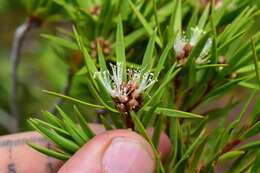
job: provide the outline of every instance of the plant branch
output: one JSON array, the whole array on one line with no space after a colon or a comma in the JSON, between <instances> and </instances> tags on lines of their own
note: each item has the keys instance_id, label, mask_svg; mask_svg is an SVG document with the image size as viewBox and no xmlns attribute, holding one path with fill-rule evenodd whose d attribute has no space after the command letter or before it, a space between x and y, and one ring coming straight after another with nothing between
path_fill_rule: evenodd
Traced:
<instances>
[{"instance_id":1,"label":"plant branch","mask_svg":"<svg viewBox=\"0 0 260 173\"><path fill-rule=\"evenodd\" d=\"M18 73L18 68L20 63L22 47L26 38L26 37L31 29L40 25L40 23L38 19L31 17L30 17L26 19L26 21L17 28L14 35L12 47L10 56L11 62L11 90L10 103L11 113L14 119L12 120L14 120L11 124L12 128L11 126L12 132L17 132L19 129L20 116L18 115L17 100L18 77L17 75Z\"/></svg>"}]
</instances>

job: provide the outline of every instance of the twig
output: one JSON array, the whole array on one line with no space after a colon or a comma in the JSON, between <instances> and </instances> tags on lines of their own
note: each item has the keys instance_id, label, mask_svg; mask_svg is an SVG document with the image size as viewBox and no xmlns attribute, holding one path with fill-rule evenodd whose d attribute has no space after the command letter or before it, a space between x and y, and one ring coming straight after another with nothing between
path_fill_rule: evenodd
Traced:
<instances>
[{"instance_id":1,"label":"twig","mask_svg":"<svg viewBox=\"0 0 260 173\"><path fill-rule=\"evenodd\" d=\"M70 68L67 73L67 77L66 81L67 80L62 92L62 94L67 95L68 95L71 89L73 76L74 76L73 70ZM49 111L50 112L54 114L55 114L57 110L56 111L56 106L58 106L63 105L61 104L65 101L60 97L58 98L57 98L54 105Z\"/></svg>"},{"instance_id":2,"label":"twig","mask_svg":"<svg viewBox=\"0 0 260 173\"><path fill-rule=\"evenodd\" d=\"M20 116L18 115L17 100L17 89L18 85L17 78L18 80L17 74L21 56L20 56L23 44L28 33L32 28L37 27L39 26L41 22L37 19L33 17L29 17L24 23L17 28L14 35L10 58L11 58L11 92L10 103L11 113L14 118L12 123L10 129L12 129L12 132L17 132L19 129Z\"/></svg>"}]
</instances>

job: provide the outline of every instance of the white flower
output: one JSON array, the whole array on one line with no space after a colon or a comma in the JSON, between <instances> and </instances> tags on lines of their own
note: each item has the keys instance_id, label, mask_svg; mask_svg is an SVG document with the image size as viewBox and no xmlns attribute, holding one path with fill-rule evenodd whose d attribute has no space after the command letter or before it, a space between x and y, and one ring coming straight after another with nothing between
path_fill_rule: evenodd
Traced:
<instances>
[{"instance_id":1,"label":"white flower","mask_svg":"<svg viewBox=\"0 0 260 173\"><path fill-rule=\"evenodd\" d=\"M144 72L143 76L142 77L141 79L139 76L139 85L136 91L137 94L141 94L143 92L149 87L155 83L155 79L154 81L153 78L154 77L153 73L148 72Z\"/></svg>"},{"instance_id":2,"label":"white flower","mask_svg":"<svg viewBox=\"0 0 260 173\"><path fill-rule=\"evenodd\" d=\"M174 49L177 55L183 52L184 47L187 43L187 39L186 39L184 34L183 34L177 38L174 43Z\"/></svg>"},{"instance_id":3,"label":"white flower","mask_svg":"<svg viewBox=\"0 0 260 173\"><path fill-rule=\"evenodd\" d=\"M123 63L120 62L115 65L111 65L112 69L112 74L110 74L108 70L97 72L96 72L94 76L98 78L98 79L107 91L112 97L117 99L121 102L127 102L129 99L129 94L133 92L133 90L135 90L135 94L138 95L145 91L145 90L153 84L154 84L155 80L153 80L153 73L148 72L144 72L144 70L140 70L128 69L127 72L127 78L125 81L123 78Z\"/></svg>"},{"instance_id":4,"label":"white flower","mask_svg":"<svg viewBox=\"0 0 260 173\"><path fill-rule=\"evenodd\" d=\"M188 39L186 38L185 33L184 33L177 37L174 43L174 47L173 45L175 51L177 55L182 53L184 52L184 48L186 44L188 44L193 47L196 45L200 38L202 34L206 33L205 32L204 30L199 28L200 27L194 27L196 28L191 28L192 34L191 32L191 37Z\"/></svg>"},{"instance_id":5,"label":"white flower","mask_svg":"<svg viewBox=\"0 0 260 173\"><path fill-rule=\"evenodd\" d=\"M209 38L203 48L200 54L196 60L196 63L199 64L203 64L208 62L209 60L209 58L207 56L211 48L212 44L212 40L213 39Z\"/></svg>"},{"instance_id":6,"label":"white flower","mask_svg":"<svg viewBox=\"0 0 260 173\"><path fill-rule=\"evenodd\" d=\"M192 33L191 36L190 40L189 41L190 45L195 46L199 40L201 36L201 35L205 33L204 30L197 27L193 28L191 28Z\"/></svg>"}]
</instances>

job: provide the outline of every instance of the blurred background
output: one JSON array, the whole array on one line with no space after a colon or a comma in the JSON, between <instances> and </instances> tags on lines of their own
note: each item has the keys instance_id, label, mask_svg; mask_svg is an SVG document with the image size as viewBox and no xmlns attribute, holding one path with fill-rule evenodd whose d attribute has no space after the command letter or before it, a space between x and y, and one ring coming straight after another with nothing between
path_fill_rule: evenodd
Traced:
<instances>
[{"instance_id":1,"label":"blurred background","mask_svg":"<svg viewBox=\"0 0 260 173\"><path fill-rule=\"evenodd\" d=\"M65 84L66 84L68 67L61 58L59 58L52 48L49 41L48 41L41 36L42 33L55 33L55 27L71 28L64 20L64 24L60 16L55 16L47 22L44 22L41 26L30 31L27 36L24 43L21 54L21 61L18 72L18 78L17 103L21 123L21 130L27 130L28 128L25 122L27 117L32 116L37 116L43 110L51 108L55 102L56 98L47 95L42 93L41 90L46 89L55 91L59 91L63 89ZM12 122L10 118L10 108L9 103L11 91L11 65L10 54L14 35L16 28L24 22L27 16L27 12L22 1L12 0L0 0L0 80L0 135L9 133L13 129L10 129L10 123ZM57 18L60 22L55 22Z\"/></svg>"}]
</instances>

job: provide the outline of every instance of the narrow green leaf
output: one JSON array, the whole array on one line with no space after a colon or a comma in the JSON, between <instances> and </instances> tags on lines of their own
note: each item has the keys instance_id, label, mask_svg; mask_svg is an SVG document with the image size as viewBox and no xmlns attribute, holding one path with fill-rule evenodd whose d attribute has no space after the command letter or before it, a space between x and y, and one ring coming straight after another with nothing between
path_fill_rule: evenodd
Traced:
<instances>
[{"instance_id":1,"label":"narrow green leaf","mask_svg":"<svg viewBox=\"0 0 260 173\"><path fill-rule=\"evenodd\" d=\"M154 61L153 58L153 54L155 45L155 41L156 31L154 31L153 34L150 39L146 48L146 50L143 58L142 65L142 69L145 69L150 70L152 68L153 62Z\"/></svg>"},{"instance_id":2,"label":"narrow green leaf","mask_svg":"<svg viewBox=\"0 0 260 173\"><path fill-rule=\"evenodd\" d=\"M160 136L162 131L163 125L162 121L163 117L164 116L158 116L158 121L157 119L153 134L152 139L153 143L156 149L157 147L157 150L160 142Z\"/></svg>"},{"instance_id":3,"label":"narrow green leaf","mask_svg":"<svg viewBox=\"0 0 260 173\"><path fill-rule=\"evenodd\" d=\"M248 129L244 135L245 138L249 138L256 135L260 133L260 121L256 122L253 126Z\"/></svg>"},{"instance_id":4,"label":"narrow green leaf","mask_svg":"<svg viewBox=\"0 0 260 173\"><path fill-rule=\"evenodd\" d=\"M90 139L94 137L95 135L96 134L92 131L87 122L77 107L74 105L73 107L76 113L76 116L81 127L88 137Z\"/></svg>"},{"instance_id":5,"label":"narrow green leaf","mask_svg":"<svg viewBox=\"0 0 260 173\"><path fill-rule=\"evenodd\" d=\"M210 4L208 3L204 10L203 11L203 12L200 18L197 26L200 28L204 28L205 25L208 19L209 15Z\"/></svg>"},{"instance_id":6,"label":"narrow green leaf","mask_svg":"<svg viewBox=\"0 0 260 173\"><path fill-rule=\"evenodd\" d=\"M113 130L114 129L110 122L104 117L106 116L101 115L99 116L102 124L103 125L105 126L106 130Z\"/></svg>"},{"instance_id":7,"label":"narrow green leaf","mask_svg":"<svg viewBox=\"0 0 260 173\"><path fill-rule=\"evenodd\" d=\"M155 154L156 158L156 160L160 162L160 170L164 173L165 171L162 164L160 159L160 155L159 153L153 144L153 143L146 130L137 116L136 113L132 112L130 112L130 113L132 120L134 123L137 130L151 145Z\"/></svg>"},{"instance_id":8,"label":"narrow green leaf","mask_svg":"<svg viewBox=\"0 0 260 173\"><path fill-rule=\"evenodd\" d=\"M210 58L211 63L217 63L217 56L218 58L217 49L217 33L214 22L212 17L210 17L210 21L212 33L213 37L212 35L212 39L211 54L211 60Z\"/></svg>"},{"instance_id":9,"label":"narrow green leaf","mask_svg":"<svg viewBox=\"0 0 260 173\"><path fill-rule=\"evenodd\" d=\"M260 103L260 97L258 97L255 102L254 107L251 113L250 120L250 125L252 125L256 123L259 119L260 115L259 116L260 109L260 105L259 107Z\"/></svg>"},{"instance_id":10,"label":"narrow green leaf","mask_svg":"<svg viewBox=\"0 0 260 173\"><path fill-rule=\"evenodd\" d=\"M75 38L77 41L79 48L81 51L84 57L85 63L86 69L87 67L87 72L90 73L91 78L93 78L93 74L98 71L97 70L97 69L94 61L89 54L82 37L81 37L79 32L78 31L76 27L73 27L73 31Z\"/></svg>"},{"instance_id":11,"label":"narrow green leaf","mask_svg":"<svg viewBox=\"0 0 260 173\"><path fill-rule=\"evenodd\" d=\"M228 129L233 129L233 132L232 131L231 136L232 136L236 135L233 133L235 132L234 129L237 129L234 127L237 127L241 122L243 116L245 115L248 108L250 104L255 96L257 92L257 90L253 90L249 97L248 98L245 104L244 104L240 113L234 122L229 125Z\"/></svg>"},{"instance_id":12,"label":"narrow green leaf","mask_svg":"<svg viewBox=\"0 0 260 173\"><path fill-rule=\"evenodd\" d=\"M61 120L54 115L48 111L43 111L42 113L43 115L49 123L50 123L61 128L63 128L63 125Z\"/></svg>"},{"instance_id":13,"label":"narrow green leaf","mask_svg":"<svg viewBox=\"0 0 260 173\"><path fill-rule=\"evenodd\" d=\"M141 23L144 27L148 34L151 35L153 34L153 30L149 23L148 23L144 17L138 10L131 0L128 0L128 1L136 16L137 16ZM156 36L155 40L158 45L158 46L162 47L162 43L158 36Z\"/></svg>"},{"instance_id":14,"label":"narrow green leaf","mask_svg":"<svg viewBox=\"0 0 260 173\"><path fill-rule=\"evenodd\" d=\"M103 92L104 90L104 87L103 89L103 91L101 87L101 90L102 92L100 92L96 90L93 83L88 79L86 79L87 82L90 90L94 97L95 99L96 97L99 102L100 100L100 103L104 106L99 106L99 108L106 108L110 111L116 113L118 113L118 111L110 106L109 102L111 103L113 103L109 101L113 101L111 99L111 97L107 92ZM100 85L102 87L104 86ZM105 99L107 100L104 100Z\"/></svg>"},{"instance_id":15,"label":"narrow green leaf","mask_svg":"<svg viewBox=\"0 0 260 173\"><path fill-rule=\"evenodd\" d=\"M124 38L123 27L121 17L119 16L117 25L116 38L116 56L117 62L120 62L124 64L124 68L125 68L126 61L125 53ZM122 72L125 72L126 69L124 69L124 71Z\"/></svg>"},{"instance_id":16,"label":"narrow green leaf","mask_svg":"<svg viewBox=\"0 0 260 173\"><path fill-rule=\"evenodd\" d=\"M79 146L80 146L84 145L89 138L88 138L86 134L81 131L81 130L77 125L76 123L72 121L66 113L58 106L56 106L56 108L61 116L63 117L64 125L67 130L70 134L71 136Z\"/></svg>"},{"instance_id":17,"label":"narrow green leaf","mask_svg":"<svg viewBox=\"0 0 260 173\"><path fill-rule=\"evenodd\" d=\"M227 64L206 64L202 65L196 66L196 69L202 69L211 68L222 67L226 67L229 65Z\"/></svg>"},{"instance_id":18,"label":"narrow green leaf","mask_svg":"<svg viewBox=\"0 0 260 173\"><path fill-rule=\"evenodd\" d=\"M248 65L247 65L243 67L242 67L236 71L239 73L246 73L250 72L255 71L255 64L250 64ZM258 67L258 71L260 68L260 61L258 61L257 65Z\"/></svg>"},{"instance_id":19,"label":"narrow green leaf","mask_svg":"<svg viewBox=\"0 0 260 173\"><path fill-rule=\"evenodd\" d=\"M51 35L43 34L41 36L51 41L52 42L64 47L70 49L74 50L78 50L78 48L77 44L73 43L72 41L66 40L66 39Z\"/></svg>"},{"instance_id":20,"label":"narrow green leaf","mask_svg":"<svg viewBox=\"0 0 260 173\"><path fill-rule=\"evenodd\" d=\"M141 121L144 127L147 128L155 112L155 111L159 104L161 104L161 102L157 103L151 107L148 107L146 108L141 120L143 121Z\"/></svg>"},{"instance_id":21,"label":"narrow green leaf","mask_svg":"<svg viewBox=\"0 0 260 173\"><path fill-rule=\"evenodd\" d=\"M71 153L73 153L77 151L80 147L75 143L74 142L59 135L54 131L52 130L48 130L50 129L41 126L37 126L37 124L35 124L35 125L40 133L55 143L60 147Z\"/></svg>"},{"instance_id":22,"label":"narrow green leaf","mask_svg":"<svg viewBox=\"0 0 260 173\"><path fill-rule=\"evenodd\" d=\"M235 86L240 82L248 80L253 78L253 76L243 76L245 77L241 77L236 79L231 80L227 82L226 83L214 88L214 89L211 90L205 98L206 101L208 99L209 100L221 94L222 94L227 91L231 88Z\"/></svg>"},{"instance_id":23,"label":"narrow green leaf","mask_svg":"<svg viewBox=\"0 0 260 173\"><path fill-rule=\"evenodd\" d=\"M175 1L174 1L172 9L173 9L172 12L170 20L169 28L168 33L168 39L171 40L173 39L175 33L176 35L177 33L177 38L182 31L182 5L181 0L177 0Z\"/></svg>"},{"instance_id":24,"label":"narrow green leaf","mask_svg":"<svg viewBox=\"0 0 260 173\"><path fill-rule=\"evenodd\" d=\"M140 28L135 30L124 37L125 48L127 49L128 48L134 43L136 42L145 35L146 35L146 30L142 27Z\"/></svg>"},{"instance_id":25,"label":"narrow green leaf","mask_svg":"<svg viewBox=\"0 0 260 173\"><path fill-rule=\"evenodd\" d=\"M258 150L256 154L255 160L251 169L251 173L257 173L259 171L260 159L260 150Z\"/></svg>"},{"instance_id":26,"label":"narrow green leaf","mask_svg":"<svg viewBox=\"0 0 260 173\"><path fill-rule=\"evenodd\" d=\"M72 156L70 155L69 155L55 151L39 145L31 143L27 143L29 146L42 153L51 157L53 157L57 159L65 161L69 159Z\"/></svg>"},{"instance_id":27,"label":"narrow green leaf","mask_svg":"<svg viewBox=\"0 0 260 173\"><path fill-rule=\"evenodd\" d=\"M34 123L38 126L44 126L54 130L58 132L66 135L70 135L67 131L61 128L54 125L50 124L38 119L34 118L33 119ZM32 121L31 117L29 120Z\"/></svg>"},{"instance_id":28,"label":"narrow green leaf","mask_svg":"<svg viewBox=\"0 0 260 173\"><path fill-rule=\"evenodd\" d=\"M100 71L106 71L107 69L106 62L104 57L103 52L99 44L97 45L98 53L98 58L100 69Z\"/></svg>"},{"instance_id":29,"label":"narrow green leaf","mask_svg":"<svg viewBox=\"0 0 260 173\"><path fill-rule=\"evenodd\" d=\"M260 90L260 89L256 89L260 86L258 84L254 84L247 82L244 81L240 82L237 84L248 89L253 89L256 90L254 89Z\"/></svg>"},{"instance_id":30,"label":"narrow green leaf","mask_svg":"<svg viewBox=\"0 0 260 173\"><path fill-rule=\"evenodd\" d=\"M48 94L51 95L63 98L71 101L77 103L90 107L97 108L105 108L104 106L96 105L89 103L86 102L72 97L68 96L58 93L50 91L44 90L42 90L43 92Z\"/></svg>"},{"instance_id":31,"label":"narrow green leaf","mask_svg":"<svg viewBox=\"0 0 260 173\"><path fill-rule=\"evenodd\" d=\"M155 111L156 114L162 114L166 116L177 118L204 118L203 116L188 112L186 112L178 110L166 108L158 107ZM146 111L150 110L150 107L148 107L144 110Z\"/></svg>"},{"instance_id":32,"label":"narrow green leaf","mask_svg":"<svg viewBox=\"0 0 260 173\"><path fill-rule=\"evenodd\" d=\"M234 42L232 41L234 41L245 34L246 30L242 31L234 36L228 40L227 40L223 43L221 42L219 46L217 51L220 52L225 51L227 47L228 46Z\"/></svg>"},{"instance_id":33,"label":"narrow green leaf","mask_svg":"<svg viewBox=\"0 0 260 173\"><path fill-rule=\"evenodd\" d=\"M245 151L237 150L232 150L234 151L230 151L226 153L225 153L219 157L218 161L223 162L225 162L229 160L232 160L239 157L244 154L245 154Z\"/></svg>"},{"instance_id":34,"label":"narrow green leaf","mask_svg":"<svg viewBox=\"0 0 260 173\"><path fill-rule=\"evenodd\" d=\"M178 169L182 162L183 162L190 157L193 152L198 145L203 141L205 132L205 130L206 129L202 130L200 134L189 147L181 158L176 164L172 172L175 173L176 173L176 169L177 171Z\"/></svg>"},{"instance_id":35,"label":"narrow green leaf","mask_svg":"<svg viewBox=\"0 0 260 173\"><path fill-rule=\"evenodd\" d=\"M253 57L255 68L256 74L256 78L259 86L260 88L260 77L258 63L258 59L256 51L255 44L253 38L251 38L252 49L253 53Z\"/></svg>"},{"instance_id":36,"label":"narrow green leaf","mask_svg":"<svg viewBox=\"0 0 260 173\"><path fill-rule=\"evenodd\" d=\"M187 64L190 66L195 65L191 63L196 61L193 60L197 60L196 59L200 54L202 50L203 49L205 44L209 38L209 33L210 32L206 33L202 36L198 42L192 50L189 56L188 55L188 60Z\"/></svg>"},{"instance_id":37,"label":"narrow green leaf","mask_svg":"<svg viewBox=\"0 0 260 173\"><path fill-rule=\"evenodd\" d=\"M259 149L260 145L260 140L256 140L256 141L251 142L243 145L238 148L240 150L248 150Z\"/></svg>"},{"instance_id":38,"label":"narrow green leaf","mask_svg":"<svg viewBox=\"0 0 260 173\"><path fill-rule=\"evenodd\" d=\"M159 59L159 63L158 61L156 68L155 67L154 78L157 80L159 76L161 71L163 70L165 61L166 61L167 57L169 53L169 52L172 48L173 43L170 41L169 41L166 46L161 55Z\"/></svg>"},{"instance_id":39,"label":"narrow green leaf","mask_svg":"<svg viewBox=\"0 0 260 173\"><path fill-rule=\"evenodd\" d=\"M171 66L173 67L169 70L168 75L166 75L165 80L163 82L156 91L150 99L148 102L147 100L147 102L140 111L144 109L146 109L147 106L154 101L154 97L155 99L160 93L160 91L161 93L164 88L165 90L166 85L177 75L180 70L181 69L178 69L174 71L173 71L175 68L175 66Z\"/></svg>"},{"instance_id":40,"label":"narrow green leaf","mask_svg":"<svg viewBox=\"0 0 260 173\"><path fill-rule=\"evenodd\" d=\"M160 38L160 39L164 38L162 36L161 28L159 24L158 16L157 5L157 1L155 0L153 0L153 11L155 20L156 26L157 27Z\"/></svg>"}]
</instances>

